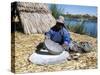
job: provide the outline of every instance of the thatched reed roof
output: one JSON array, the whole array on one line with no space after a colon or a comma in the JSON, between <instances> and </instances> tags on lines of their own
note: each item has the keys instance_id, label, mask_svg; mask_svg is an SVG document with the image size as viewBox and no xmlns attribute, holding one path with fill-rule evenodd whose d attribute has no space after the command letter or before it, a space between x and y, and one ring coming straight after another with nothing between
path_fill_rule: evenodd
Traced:
<instances>
[{"instance_id":1,"label":"thatched reed roof","mask_svg":"<svg viewBox=\"0 0 100 75\"><path fill-rule=\"evenodd\" d=\"M56 21L54 17L52 16L47 4L42 3L38 3L26 2L17 2L17 9L19 13L19 15L21 22L24 32L24 33L28 34L35 33L43 33L48 31L51 27L55 25Z\"/></svg>"},{"instance_id":2,"label":"thatched reed roof","mask_svg":"<svg viewBox=\"0 0 100 75\"><path fill-rule=\"evenodd\" d=\"M50 13L50 10L49 12L47 4L41 3L42 4L38 3L26 2L18 2L17 5L19 6L17 6L19 10L20 11L27 12L31 12L36 13L34 12L41 13Z\"/></svg>"}]
</instances>

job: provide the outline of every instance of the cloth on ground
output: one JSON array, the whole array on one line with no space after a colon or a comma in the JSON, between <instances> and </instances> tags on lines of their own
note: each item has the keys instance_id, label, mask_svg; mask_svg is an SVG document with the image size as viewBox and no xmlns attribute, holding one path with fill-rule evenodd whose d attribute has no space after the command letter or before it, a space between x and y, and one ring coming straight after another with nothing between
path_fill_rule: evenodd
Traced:
<instances>
[{"instance_id":1,"label":"cloth on ground","mask_svg":"<svg viewBox=\"0 0 100 75\"><path fill-rule=\"evenodd\" d=\"M53 64L64 63L67 59L68 58L70 57L69 53L67 51L63 51L61 54L57 55L47 55L43 54L43 55L38 53L34 53L29 57L29 61L30 61L35 64L42 65L47 65L45 64L49 65L47 64Z\"/></svg>"},{"instance_id":2,"label":"cloth on ground","mask_svg":"<svg viewBox=\"0 0 100 75\"><path fill-rule=\"evenodd\" d=\"M71 51L80 52L88 52L92 50L92 45L88 42L83 42L71 41L69 45L69 47Z\"/></svg>"}]
</instances>

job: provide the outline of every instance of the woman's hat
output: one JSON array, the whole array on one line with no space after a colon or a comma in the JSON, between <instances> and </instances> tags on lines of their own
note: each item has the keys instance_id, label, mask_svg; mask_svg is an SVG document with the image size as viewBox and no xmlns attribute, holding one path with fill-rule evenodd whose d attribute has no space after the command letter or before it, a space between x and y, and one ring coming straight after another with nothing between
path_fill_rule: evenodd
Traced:
<instances>
[{"instance_id":1,"label":"woman's hat","mask_svg":"<svg viewBox=\"0 0 100 75\"><path fill-rule=\"evenodd\" d=\"M59 17L56 21L60 23L63 23L64 25L64 17L63 16L59 16Z\"/></svg>"}]
</instances>

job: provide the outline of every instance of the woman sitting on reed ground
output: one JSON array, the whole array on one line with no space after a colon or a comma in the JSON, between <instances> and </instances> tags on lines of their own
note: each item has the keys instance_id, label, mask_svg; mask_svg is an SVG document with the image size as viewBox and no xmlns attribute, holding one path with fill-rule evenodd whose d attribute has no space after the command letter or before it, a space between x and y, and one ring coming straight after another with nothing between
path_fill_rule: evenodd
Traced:
<instances>
[{"instance_id":1,"label":"woman sitting on reed ground","mask_svg":"<svg viewBox=\"0 0 100 75\"><path fill-rule=\"evenodd\" d=\"M68 30L65 28L64 21L64 17L63 16L59 16L59 19L58 17L57 22L55 26L51 28L47 33L46 31L46 39L50 39L55 42L60 44L61 45L65 48L66 48L67 51L69 49L69 45L71 40L70 38L70 34Z\"/></svg>"}]
</instances>

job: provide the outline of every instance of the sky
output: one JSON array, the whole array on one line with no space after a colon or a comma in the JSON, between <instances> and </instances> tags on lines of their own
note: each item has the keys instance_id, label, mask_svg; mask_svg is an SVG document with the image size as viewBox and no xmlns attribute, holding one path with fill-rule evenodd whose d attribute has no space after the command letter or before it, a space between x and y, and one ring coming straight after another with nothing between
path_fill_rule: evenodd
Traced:
<instances>
[{"instance_id":1,"label":"sky","mask_svg":"<svg viewBox=\"0 0 100 75\"><path fill-rule=\"evenodd\" d=\"M64 13L68 13L67 12L70 14L87 14L97 16L97 7L91 6L85 6L73 5L69 5L57 4L58 8L59 8L63 9ZM52 5L51 3L49 6Z\"/></svg>"}]
</instances>

